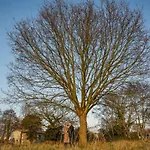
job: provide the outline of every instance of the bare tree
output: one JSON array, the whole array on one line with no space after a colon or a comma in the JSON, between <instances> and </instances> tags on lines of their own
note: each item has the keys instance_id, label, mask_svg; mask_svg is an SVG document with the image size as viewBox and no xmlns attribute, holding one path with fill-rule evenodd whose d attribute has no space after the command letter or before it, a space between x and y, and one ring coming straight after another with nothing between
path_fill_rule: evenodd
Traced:
<instances>
[{"instance_id":1,"label":"bare tree","mask_svg":"<svg viewBox=\"0 0 150 150\"><path fill-rule=\"evenodd\" d=\"M27 104L28 103L24 104L22 108L24 116L31 114L38 116L42 119L43 125L43 126L47 128L47 127L50 128L56 128L60 126L61 126L67 122L71 121L71 122L78 124L78 122L76 114L72 113L72 112L65 109L63 109L57 106L47 103L29 103Z\"/></svg>"},{"instance_id":2,"label":"bare tree","mask_svg":"<svg viewBox=\"0 0 150 150\"><path fill-rule=\"evenodd\" d=\"M135 118L135 114L133 104L134 100L128 99L124 96L123 92L121 90L115 93L110 93L106 95L105 96L101 101L100 106L99 104L93 112L100 122L101 129L104 129L105 133L106 136L110 138L114 138L114 136L118 136L131 138L130 137L130 130L136 119Z\"/></svg>"},{"instance_id":3,"label":"bare tree","mask_svg":"<svg viewBox=\"0 0 150 150\"><path fill-rule=\"evenodd\" d=\"M132 130L136 131L138 136L144 138L144 136L146 129L146 125L148 128L149 122L149 117L150 105L149 107L150 102L149 97L150 99L150 94L149 92L150 88L149 84L134 82L130 83L130 82L125 85L117 92L113 93L106 94L103 98L100 103L93 112L97 118L99 118L101 126L101 128L105 129L107 137L109 135L112 139L114 136L114 134L118 136L119 135L126 137L131 138L130 134Z\"/></svg>"},{"instance_id":4,"label":"bare tree","mask_svg":"<svg viewBox=\"0 0 150 150\"><path fill-rule=\"evenodd\" d=\"M1 127L2 133L1 140L4 142L5 139L7 143L8 142L11 134L13 130L20 128L20 121L18 117L16 115L15 111L12 109L7 109L9 110L5 110L2 115L2 120L1 120L3 124Z\"/></svg>"},{"instance_id":5,"label":"bare tree","mask_svg":"<svg viewBox=\"0 0 150 150\"><path fill-rule=\"evenodd\" d=\"M134 123L136 127L138 136L142 138L144 138L144 136L146 128L150 122L149 116L150 108L150 85L146 83L140 83L136 82L138 83L131 83L128 85L128 89L126 89L126 92L125 92L128 98L131 99L132 103L132 107L134 110L135 117L135 121Z\"/></svg>"},{"instance_id":6,"label":"bare tree","mask_svg":"<svg viewBox=\"0 0 150 150\"><path fill-rule=\"evenodd\" d=\"M139 10L131 10L126 4L118 3L113 0L107 0L100 6L96 6L93 2L89 1L79 4L68 4L61 0L57 0L52 3L45 5L41 10L38 17L36 19L28 20L24 20L16 24L14 31L9 33L11 47L15 57L15 61L11 64L10 69L11 71L8 80L10 87L11 100L26 101L33 101L46 102L73 111L79 118L80 127L79 132L80 145L85 146L87 142L87 114L93 107L97 105L101 98L107 93L115 90L128 79L135 75L141 74L145 69L149 57L149 46L148 44L149 38L145 29L141 13Z\"/></svg>"}]
</instances>

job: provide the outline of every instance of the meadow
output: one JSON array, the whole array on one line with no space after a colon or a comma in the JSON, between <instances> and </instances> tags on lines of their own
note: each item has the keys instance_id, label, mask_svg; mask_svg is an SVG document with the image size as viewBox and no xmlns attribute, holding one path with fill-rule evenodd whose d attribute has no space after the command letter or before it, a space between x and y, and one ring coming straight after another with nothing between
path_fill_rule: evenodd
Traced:
<instances>
[{"instance_id":1,"label":"meadow","mask_svg":"<svg viewBox=\"0 0 150 150\"><path fill-rule=\"evenodd\" d=\"M99 142L89 143L87 147L85 148L81 148L76 145L77 146L72 147L68 146L67 148L61 143L54 143L50 142L48 143L36 144L20 146L14 145L15 146L9 145L3 145L1 148L1 150L150 150L150 141L141 141L137 140L135 141L119 140L120 141L108 142Z\"/></svg>"}]
</instances>

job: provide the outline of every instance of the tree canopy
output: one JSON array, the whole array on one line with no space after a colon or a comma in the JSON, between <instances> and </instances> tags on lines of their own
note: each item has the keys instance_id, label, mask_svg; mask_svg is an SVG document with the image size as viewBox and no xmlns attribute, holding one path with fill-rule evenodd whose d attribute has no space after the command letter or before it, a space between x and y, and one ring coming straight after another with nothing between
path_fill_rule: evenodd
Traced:
<instances>
[{"instance_id":1,"label":"tree canopy","mask_svg":"<svg viewBox=\"0 0 150 150\"><path fill-rule=\"evenodd\" d=\"M40 132L41 134L42 128L42 121L40 117L35 115L28 115L26 116L25 116L21 123L23 127L26 131L28 139L32 142L33 142L33 140L37 139L37 136Z\"/></svg>"}]
</instances>

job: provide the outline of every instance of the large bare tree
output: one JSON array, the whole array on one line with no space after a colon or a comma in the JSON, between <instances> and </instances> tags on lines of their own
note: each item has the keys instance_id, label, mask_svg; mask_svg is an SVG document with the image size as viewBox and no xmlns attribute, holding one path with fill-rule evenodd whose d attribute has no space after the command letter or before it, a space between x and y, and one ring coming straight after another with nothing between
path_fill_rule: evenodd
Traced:
<instances>
[{"instance_id":1,"label":"large bare tree","mask_svg":"<svg viewBox=\"0 0 150 150\"><path fill-rule=\"evenodd\" d=\"M11 47L14 54L15 60L10 67L11 72L8 78L10 88L11 100L26 101L35 101L44 102L58 106L62 108L66 108L76 113L79 118L80 128L79 133L80 145L85 146L87 142L86 134L87 132L87 114L92 108L98 104L102 96L116 89L132 76L143 73L140 71L146 71L145 68L149 57L149 37L145 29L143 19L140 10L131 10L126 4L118 3L113 0L107 0L99 6L90 1L79 4L68 4L61 0L57 0L52 3L47 4L42 7L37 18L24 20L16 24L14 31L9 33Z\"/></svg>"}]
</instances>

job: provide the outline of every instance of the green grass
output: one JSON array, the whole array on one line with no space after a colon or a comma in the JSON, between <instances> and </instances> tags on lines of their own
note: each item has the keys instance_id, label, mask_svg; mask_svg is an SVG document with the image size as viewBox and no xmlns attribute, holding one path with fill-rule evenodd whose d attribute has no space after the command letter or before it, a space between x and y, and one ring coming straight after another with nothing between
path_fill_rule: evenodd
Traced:
<instances>
[{"instance_id":1,"label":"green grass","mask_svg":"<svg viewBox=\"0 0 150 150\"><path fill-rule=\"evenodd\" d=\"M37 144L25 146L20 146L14 145L16 146L7 145L3 145L1 148L1 150L150 150L150 141L135 141L119 140L120 141L110 142L97 142L89 143L87 147L85 148L80 148L76 145L75 147L70 148L69 145L66 149L63 144L59 143L53 143L51 142L47 143Z\"/></svg>"}]
</instances>

